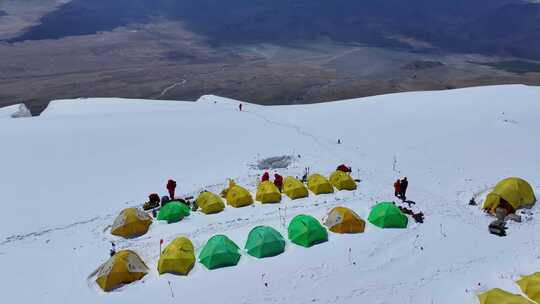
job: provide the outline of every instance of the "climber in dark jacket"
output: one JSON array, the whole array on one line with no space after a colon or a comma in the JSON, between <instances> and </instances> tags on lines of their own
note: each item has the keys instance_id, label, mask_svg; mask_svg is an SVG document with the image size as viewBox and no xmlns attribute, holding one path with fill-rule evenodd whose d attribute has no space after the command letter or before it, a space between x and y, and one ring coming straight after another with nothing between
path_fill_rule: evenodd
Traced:
<instances>
[{"instance_id":1,"label":"climber in dark jacket","mask_svg":"<svg viewBox=\"0 0 540 304\"><path fill-rule=\"evenodd\" d=\"M401 199L406 200L406 193L408 186L408 182L407 177L404 177L400 182L400 191Z\"/></svg>"},{"instance_id":2,"label":"climber in dark jacket","mask_svg":"<svg viewBox=\"0 0 540 304\"><path fill-rule=\"evenodd\" d=\"M143 208L145 210L149 210L154 208L159 207L160 203L160 198L158 194L157 193L153 193L149 195L149 199L148 201L144 203Z\"/></svg>"}]
</instances>

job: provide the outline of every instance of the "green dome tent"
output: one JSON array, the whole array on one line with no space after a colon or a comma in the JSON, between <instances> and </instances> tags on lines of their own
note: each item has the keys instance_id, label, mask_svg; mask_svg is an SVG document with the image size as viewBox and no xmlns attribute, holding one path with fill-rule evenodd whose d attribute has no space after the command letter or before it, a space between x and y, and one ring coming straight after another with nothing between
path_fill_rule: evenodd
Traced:
<instances>
[{"instance_id":1,"label":"green dome tent","mask_svg":"<svg viewBox=\"0 0 540 304\"><path fill-rule=\"evenodd\" d=\"M381 228L406 228L407 226L408 220L407 216L402 213L392 202L380 202L375 205L372 209L369 215L368 219L370 223Z\"/></svg>"},{"instance_id":2,"label":"green dome tent","mask_svg":"<svg viewBox=\"0 0 540 304\"><path fill-rule=\"evenodd\" d=\"M179 221L190 214L190 209L185 204L175 201L171 201L173 202L169 202L159 210L157 220L165 220L169 223L173 223Z\"/></svg>"},{"instance_id":3,"label":"green dome tent","mask_svg":"<svg viewBox=\"0 0 540 304\"><path fill-rule=\"evenodd\" d=\"M327 230L320 224L318 220L311 216L302 214L294 217L289 224L288 229L288 238L294 243L298 245L306 247L310 247L316 244L322 243L327 241L328 237Z\"/></svg>"},{"instance_id":4,"label":"green dome tent","mask_svg":"<svg viewBox=\"0 0 540 304\"><path fill-rule=\"evenodd\" d=\"M227 236L223 235L215 235L209 239L199 255L199 262L205 266L209 269L213 269L230 266L235 266L238 262L240 258L239 247L231 240Z\"/></svg>"},{"instance_id":5,"label":"green dome tent","mask_svg":"<svg viewBox=\"0 0 540 304\"><path fill-rule=\"evenodd\" d=\"M245 248L250 255L259 258L270 257L278 255L284 252L285 245L285 241L282 235L278 231L271 227L265 226L257 226L251 230L248 236L248 240L246 242Z\"/></svg>"}]
</instances>

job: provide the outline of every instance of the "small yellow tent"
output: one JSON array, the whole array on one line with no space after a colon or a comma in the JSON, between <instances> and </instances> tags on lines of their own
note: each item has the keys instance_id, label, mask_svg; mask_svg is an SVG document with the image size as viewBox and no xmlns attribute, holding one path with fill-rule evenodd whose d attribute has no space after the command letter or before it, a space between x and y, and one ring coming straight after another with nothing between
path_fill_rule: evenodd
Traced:
<instances>
[{"instance_id":1,"label":"small yellow tent","mask_svg":"<svg viewBox=\"0 0 540 304\"><path fill-rule=\"evenodd\" d=\"M498 288L496 288L480 294L478 296L480 304L534 304L534 303L519 295L510 293Z\"/></svg>"},{"instance_id":2,"label":"small yellow tent","mask_svg":"<svg viewBox=\"0 0 540 304\"><path fill-rule=\"evenodd\" d=\"M160 256L158 263L158 270L159 274L168 273L183 275L187 275L193 267L195 262L194 246L188 238L184 237L179 237L175 239L165 248Z\"/></svg>"},{"instance_id":3,"label":"small yellow tent","mask_svg":"<svg viewBox=\"0 0 540 304\"><path fill-rule=\"evenodd\" d=\"M111 228L111 233L114 235L121 236L125 238L131 238L141 236L147 232L152 222L152 218L143 211L136 208L128 208L121 211L114 221Z\"/></svg>"},{"instance_id":4,"label":"small yellow tent","mask_svg":"<svg viewBox=\"0 0 540 304\"><path fill-rule=\"evenodd\" d=\"M518 279L517 283L520 287L523 293L527 295L527 297L534 301L538 303L540 303L540 272L536 272L528 276L523 276L519 281Z\"/></svg>"},{"instance_id":5,"label":"small yellow tent","mask_svg":"<svg viewBox=\"0 0 540 304\"><path fill-rule=\"evenodd\" d=\"M355 212L348 208L344 207L335 207L328 213L324 220L324 225L327 226L330 231L337 233L360 233L364 232L365 226L365 221L360 218Z\"/></svg>"},{"instance_id":6,"label":"small yellow tent","mask_svg":"<svg viewBox=\"0 0 540 304\"><path fill-rule=\"evenodd\" d=\"M245 206L253 204L253 199L251 195L248 190L235 184L234 180L230 179L228 188L222 191L222 195L226 198L228 204L231 206L236 208Z\"/></svg>"},{"instance_id":7,"label":"small yellow tent","mask_svg":"<svg viewBox=\"0 0 540 304\"><path fill-rule=\"evenodd\" d=\"M512 206L514 210L533 205L536 201L533 190L529 183L521 178L511 177L502 180L495 186L491 193L488 194L482 208L488 210L492 213L495 213L496 208L505 201Z\"/></svg>"},{"instance_id":8,"label":"small yellow tent","mask_svg":"<svg viewBox=\"0 0 540 304\"><path fill-rule=\"evenodd\" d=\"M223 200L217 195L211 192L205 191L206 192L202 192L196 200L196 203L203 213L208 214L218 213L224 210L225 206Z\"/></svg>"},{"instance_id":9,"label":"small yellow tent","mask_svg":"<svg viewBox=\"0 0 540 304\"><path fill-rule=\"evenodd\" d=\"M308 177L307 182L308 188L315 194L333 193L334 191L332 184L323 176L319 174L313 174Z\"/></svg>"},{"instance_id":10,"label":"small yellow tent","mask_svg":"<svg viewBox=\"0 0 540 304\"><path fill-rule=\"evenodd\" d=\"M330 175L329 180L330 182L336 189L341 190L356 190L357 188L356 182L354 181L350 175L342 171L336 170Z\"/></svg>"},{"instance_id":11,"label":"small yellow tent","mask_svg":"<svg viewBox=\"0 0 540 304\"><path fill-rule=\"evenodd\" d=\"M130 250L123 250L118 252L96 270L96 283L105 291L109 291L126 284L139 280L147 274L148 268L139 256L134 252Z\"/></svg>"},{"instance_id":12,"label":"small yellow tent","mask_svg":"<svg viewBox=\"0 0 540 304\"><path fill-rule=\"evenodd\" d=\"M278 188L272 182L268 181L263 181L265 182L260 183L257 190L256 196L256 200L262 203L277 203L281 201L281 194Z\"/></svg>"},{"instance_id":13,"label":"small yellow tent","mask_svg":"<svg viewBox=\"0 0 540 304\"><path fill-rule=\"evenodd\" d=\"M295 200L293 199L303 198L308 196L308 191L304 184L302 182L295 178L291 176L287 176L284 180L283 187L283 191L289 198Z\"/></svg>"}]
</instances>

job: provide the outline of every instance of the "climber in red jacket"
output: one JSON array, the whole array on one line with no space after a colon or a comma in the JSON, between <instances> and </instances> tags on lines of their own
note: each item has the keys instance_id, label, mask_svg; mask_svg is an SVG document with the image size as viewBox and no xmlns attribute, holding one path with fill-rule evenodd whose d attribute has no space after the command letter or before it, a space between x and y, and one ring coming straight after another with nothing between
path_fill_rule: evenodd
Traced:
<instances>
[{"instance_id":1,"label":"climber in red jacket","mask_svg":"<svg viewBox=\"0 0 540 304\"><path fill-rule=\"evenodd\" d=\"M265 172L262 176L261 178L261 182L269 181L270 177L268 172Z\"/></svg>"},{"instance_id":2,"label":"climber in red jacket","mask_svg":"<svg viewBox=\"0 0 540 304\"><path fill-rule=\"evenodd\" d=\"M345 165L346 164L342 164L338 166L336 170L341 171L346 173L350 173L351 172L351 168Z\"/></svg>"},{"instance_id":3,"label":"climber in red jacket","mask_svg":"<svg viewBox=\"0 0 540 304\"><path fill-rule=\"evenodd\" d=\"M280 175L276 173L274 175L274 183L277 188L281 191L282 190L283 182L283 177Z\"/></svg>"},{"instance_id":4,"label":"climber in red jacket","mask_svg":"<svg viewBox=\"0 0 540 304\"><path fill-rule=\"evenodd\" d=\"M174 200L175 197L176 181L169 179L167 183L166 187L169 193L170 200Z\"/></svg>"},{"instance_id":5,"label":"climber in red jacket","mask_svg":"<svg viewBox=\"0 0 540 304\"><path fill-rule=\"evenodd\" d=\"M395 196L399 198L401 198L401 183L400 179L397 179L395 183L394 184Z\"/></svg>"}]
</instances>

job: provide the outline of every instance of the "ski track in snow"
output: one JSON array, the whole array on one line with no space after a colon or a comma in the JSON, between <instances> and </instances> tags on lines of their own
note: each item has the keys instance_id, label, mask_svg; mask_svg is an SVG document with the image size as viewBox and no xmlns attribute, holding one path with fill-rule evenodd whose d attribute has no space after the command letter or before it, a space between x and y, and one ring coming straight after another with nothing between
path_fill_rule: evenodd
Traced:
<instances>
[{"instance_id":1,"label":"ski track in snow","mask_svg":"<svg viewBox=\"0 0 540 304\"><path fill-rule=\"evenodd\" d=\"M104 218L100 216L97 216L90 219L78 221L67 225L52 228L48 228L35 232L28 233L24 234L19 234L8 236L5 240L0 243L0 245L4 245L16 242L25 240L29 238L37 238L45 235L51 233L59 231L68 230L79 226L84 225L95 222ZM112 218L112 215L109 215L108 218Z\"/></svg>"},{"instance_id":2,"label":"ski track in snow","mask_svg":"<svg viewBox=\"0 0 540 304\"><path fill-rule=\"evenodd\" d=\"M286 128L293 130L298 134L306 137L312 139L316 143L327 151L332 157L336 158L341 159L348 163L352 163L352 160L348 157L344 157L335 151L339 149L344 150L347 148L348 152L352 152L358 155L358 151L348 150L352 148L343 143L338 145L336 141L325 137L308 132L304 130L299 126L288 122L287 123L267 118L267 115L248 110L247 109L246 113L252 114L258 117L269 124L278 126ZM330 148L335 146L339 146L339 148ZM362 155L365 157L366 155Z\"/></svg>"}]
</instances>

